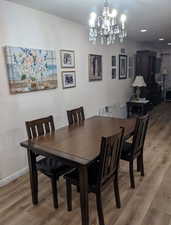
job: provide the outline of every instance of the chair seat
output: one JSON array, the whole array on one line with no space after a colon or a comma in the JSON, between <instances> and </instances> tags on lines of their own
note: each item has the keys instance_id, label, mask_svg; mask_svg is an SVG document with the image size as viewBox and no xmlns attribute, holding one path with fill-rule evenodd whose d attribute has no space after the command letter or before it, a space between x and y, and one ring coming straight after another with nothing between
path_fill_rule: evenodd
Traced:
<instances>
[{"instance_id":1,"label":"chair seat","mask_svg":"<svg viewBox=\"0 0 171 225\"><path fill-rule=\"evenodd\" d=\"M99 169L99 164L98 162L94 162L88 169L88 178L89 192L91 191L95 192L94 191L96 188L98 175ZM65 179L68 178L70 179L72 184L75 185L79 185L79 171L80 170L77 169L73 170L65 174L64 177Z\"/></svg>"},{"instance_id":2,"label":"chair seat","mask_svg":"<svg viewBox=\"0 0 171 225\"><path fill-rule=\"evenodd\" d=\"M47 157L42 159L38 161L37 160L36 166L37 164L37 169L46 175L50 177L54 175L55 173L57 180L58 178L58 177L69 171L71 168L65 165L60 161L59 160L54 158Z\"/></svg>"},{"instance_id":3,"label":"chair seat","mask_svg":"<svg viewBox=\"0 0 171 225\"><path fill-rule=\"evenodd\" d=\"M132 153L131 155L132 149L132 143L124 142L124 144L121 154L121 159L128 161L131 159Z\"/></svg>"}]
</instances>

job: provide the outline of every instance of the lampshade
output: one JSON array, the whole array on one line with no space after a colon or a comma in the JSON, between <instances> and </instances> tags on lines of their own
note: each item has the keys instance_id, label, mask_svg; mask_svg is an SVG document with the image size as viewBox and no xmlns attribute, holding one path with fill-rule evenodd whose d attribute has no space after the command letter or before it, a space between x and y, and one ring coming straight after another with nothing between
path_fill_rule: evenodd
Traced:
<instances>
[{"instance_id":1,"label":"lampshade","mask_svg":"<svg viewBox=\"0 0 171 225\"><path fill-rule=\"evenodd\" d=\"M147 86L144 80L143 76L139 75L138 77L137 75L132 85L134 87L146 87Z\"/></svg>"}]
</instances>

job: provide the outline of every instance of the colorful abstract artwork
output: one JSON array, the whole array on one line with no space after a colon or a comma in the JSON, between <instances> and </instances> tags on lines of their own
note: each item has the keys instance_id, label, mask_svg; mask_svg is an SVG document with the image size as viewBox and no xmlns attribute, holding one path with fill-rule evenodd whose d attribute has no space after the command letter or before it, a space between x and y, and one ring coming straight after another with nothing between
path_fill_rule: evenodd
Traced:
<instances>
[{"instance_id":1,"label":"colorful abstract artwork","mask_svg":"<svg viewBox=\"0 0 171 225\"><path fill-rule=\"evenodd\" d=\"M32 49L19 47L5 47L5 51L6 59L8 74L10 88L10 92L13 94L35 91L53 89L57 88L57 71L56 56L56 52L51 50Z\"/></svg>"}]
</instances>

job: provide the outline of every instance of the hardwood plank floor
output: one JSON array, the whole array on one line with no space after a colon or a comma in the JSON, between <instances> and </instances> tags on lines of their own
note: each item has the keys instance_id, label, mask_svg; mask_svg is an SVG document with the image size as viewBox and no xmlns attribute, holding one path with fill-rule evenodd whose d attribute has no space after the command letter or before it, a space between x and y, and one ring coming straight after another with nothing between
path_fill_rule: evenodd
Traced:
<instances>
[{"instance_id":1,"label":"hardwood plank floor","mask_svg":"<svg viewBox=\"0 0 171 225\"><path fill-rule=\"evenodd\" d=\"M171 140L170 136L171 132L171 103L167 103L156 107L151 114L152 118L151 118L145 145L144 159L145 167L145 177L141 177L135 170L135 178L136 190L130 189L129 185L128 164L122 161L120 165L119 183L122 207L121 209L116 209L112 184L103 193L103 205L106 225L171 225ZM80 213L79 194L75 191L73 191L73 212L67 212L66 205L65 185L63 179L60 180L59 189L59 209L55 210L53 207L50 180L42 174L39 175L39 202L38 206L32 206L29 181L29 177L28 174L1 188L0 189L0 225L81 225ZM98 221L96 209L95 198L93 194L89 194L91 225L98 225Z\"/></svg>"}]
</instances>

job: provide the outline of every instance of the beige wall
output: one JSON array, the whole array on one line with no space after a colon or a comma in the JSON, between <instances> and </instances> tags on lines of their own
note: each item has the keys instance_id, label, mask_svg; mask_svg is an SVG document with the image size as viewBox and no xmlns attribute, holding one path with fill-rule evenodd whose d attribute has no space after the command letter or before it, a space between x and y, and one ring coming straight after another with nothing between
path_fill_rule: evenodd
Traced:
<instances>
[{"instance_id":1,"label":"beige wall","mask_svg":"<svg viewBox=\"0 0 171 225\"><path fill-rule=\"evenodd\" d=\"M128 42L124 45L116 45L108 47L94 46L88 42L88 34L86 28L78 24L38 11L12 3L0 0L0 79L0 159L0 179L5 178L21 171L27 166L27 162L26 151L19 146L20 141L26 138L26 133L24 124L25 120L29 120L52 114L54 116L56 127L60 127L67 124L66 111L68 109L83 105L85 109L86 118L98 113L99 107L116 102L126 102L130 95L131 91L130 85L131 81L129 79L125 80L111 80L111 55L119 55L121 47L126 48L127 55L131 55L135 54L136 50L140 48L138 44L132 42ZM7 76L4 59L3 48L4 45L48 49L55 49L57 54L58 74L58 89L33 93L10 95L9 90ZM70 49L75 51L76 61L76 73L77 87L72 89L63 90L61 82L60 60L59 53L59 49ZM93 82L88 81L88 53L95 53L103 55L103 81Z\"/></svg>"}]
</instances>

